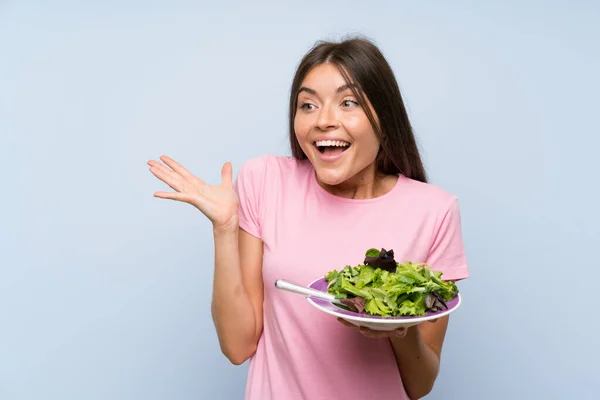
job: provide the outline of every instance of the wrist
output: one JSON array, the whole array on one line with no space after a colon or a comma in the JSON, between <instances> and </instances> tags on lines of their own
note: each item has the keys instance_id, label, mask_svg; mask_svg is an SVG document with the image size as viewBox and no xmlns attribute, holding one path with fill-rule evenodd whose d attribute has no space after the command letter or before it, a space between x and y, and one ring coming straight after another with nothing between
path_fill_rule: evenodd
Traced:
<instances>
[{"instance_id":1,"label":"wrist","mask_svg":"<svg viewBox=\"0 0 600 400\"><path fill-rule=\"evenodd\" d=\"M213 236L221 236L236 235L238 234L239 226L238 217L232 217L227 223L217 226L213 226Z\"/></svg>"},{"instance_id":2,"label":"wrist","mask_svg":"<svg viewBox=\"0 0 600 400\"><path fill-rule=\"evenodd\" d=\"M395 348L401 349L404 351L419 352L422 344L422 340L418 326L419 325L415 325L408 328L404 337L390 337L390 340Z\"/></svg>"}]
</instances>

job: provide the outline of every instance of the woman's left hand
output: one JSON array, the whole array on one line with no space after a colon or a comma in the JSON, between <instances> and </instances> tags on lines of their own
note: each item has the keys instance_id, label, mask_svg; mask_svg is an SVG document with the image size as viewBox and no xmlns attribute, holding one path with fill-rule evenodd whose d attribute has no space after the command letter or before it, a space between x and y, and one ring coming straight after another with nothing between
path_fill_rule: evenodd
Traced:
<instances>
[{"instance_id":1,"label":"woman's left hand","mask_svg":"<svg viewBox=\"0 0 600 400\"><path fill-rule=\"evenodd\" d=\"M373 330L366 327L360 327L349 322L341 318L337 318L339 322L348 327L356 329L360 332L365 336L371 338L403 338L406 336L408 328L403 327L395 330L387 331ZM437 320L431 320L430 323L433 323Z\"/></svg>"},{"instance_id":2,"label":"woman's left hand","mask_svg":"<svg viewBox=\"0 0 600 400\"><path fill-rule=\"evenodd\" d=\"M407 328L400 328L395 330L387 331L373 330L366 327L360 326L355 325L341 318L338 318L338 321L344 325L356 329L360 332L365 336L371 338L401 338L405 337L407 332Z\"/></svg>"}]
</instances>

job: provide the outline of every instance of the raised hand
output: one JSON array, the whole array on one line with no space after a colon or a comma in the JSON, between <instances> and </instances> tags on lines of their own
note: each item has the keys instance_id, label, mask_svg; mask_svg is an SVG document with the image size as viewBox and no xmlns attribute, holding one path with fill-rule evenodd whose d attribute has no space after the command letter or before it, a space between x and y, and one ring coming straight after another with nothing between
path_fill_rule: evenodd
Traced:
<instances>
[{"instance_id":1,"label":"raised hand","mask_svg":"<svg viewBox=\"0 0 600 400\"><path fill-rule=\"evenodd\" d=\"M155 192L154 197L184 202L192 205L202 212L212 223L215 228L228 227L237 227L238 209L239 200L234 188L232 180L232 167L230 162L225 163L221 170L222 182L219 186L213 186L206 183L192 174L184 167L169 157L161 155L160 159L164 164L154 160L148 161L151 173L172 188L176 192Z\"/></svg>"}]
</instances>

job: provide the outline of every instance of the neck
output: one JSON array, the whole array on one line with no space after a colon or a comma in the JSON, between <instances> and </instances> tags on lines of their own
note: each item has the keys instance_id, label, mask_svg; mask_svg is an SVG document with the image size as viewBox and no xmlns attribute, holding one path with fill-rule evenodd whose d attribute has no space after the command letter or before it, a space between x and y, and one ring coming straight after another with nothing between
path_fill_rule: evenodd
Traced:
<instances>
[{"instance_id":1,"label":"neck","mask_svg":"<svg viewBox=\"0 0 600 400\"><path fill-rule=\"evenodd\" d=\"M329 185L318 180L320 186L332 194L339 197L351 199L369 199L378 197L384 195L392 189L396 183L398 177L391 175L384 175L377 172L374 166L370 166L353 177L348 180L336 185Z\"/></svg>"}]
</instances>

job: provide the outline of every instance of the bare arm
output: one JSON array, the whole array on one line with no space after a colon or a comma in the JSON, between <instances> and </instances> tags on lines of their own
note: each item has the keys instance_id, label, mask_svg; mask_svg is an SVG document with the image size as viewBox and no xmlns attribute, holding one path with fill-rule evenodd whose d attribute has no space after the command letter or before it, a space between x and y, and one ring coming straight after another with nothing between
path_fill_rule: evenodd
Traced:
<instances>
[{"instance_id":1,"label":"bare arm","mask_svg":"<svg viewBox=\"0 0 600 400\"><path fill-rule=\"evenodd\" d=\"M401 328L395 331L377 331L363 327L357 328L363 335L373 338L389 338L395 355L397 365L406 391L410 399L415 400L424 397L432 390L439 371L442 347L447 328L449 317L445 316L434 322L425 322L407 329ZM356 326L345 320L338 318L341 323L357 330Z\"/></svg>"},{"instance_id":2,"label":"bare arm","mask_svg":"<svg viewBox=\"0 0 600 400\"><path fill-rule=\"evenodd\" d=\"M446 316L439 319L434 323L427 322L408 328L405 337L401 338L397 338L391 337L390 339L395 355L398 367L407 393L412 400L419 399L427 395L432 390L439 371L441 353L444 339L450 317Z\"/></svg>"},{"instance_id":3,"label":"bare arm","mask_svg":"<svg viewBox=\"0 0 600 400\"><path fill-rule=\"evenodd\" d=\"M217 186L207 184L174 160L166 156L160 156L163 164L155 160L149 160L150 172L174 190L173 192L155 192L155 197L188 203L198 209L212 222L215 248L215 261L212 304L211 311L222 351L231 362L238 365L242 363L255 353L263 324L263 296L262 269L263 245L262 241L240 229L238 213L239 199L234 189L231 163L227 162L222 169L222 183Z\"/></svg>"},{"instance_id":4,"label":"bare arm","mask_svg":"<svg viewBox=\"0 0 600 400\"><path fill-rule=\"evenodd\" d=\"M234 226L233 228L214 229L215 251L215 263L212 304L211 309L213 318L222 352L233 364L238 365L244 362L255 353L257 344L263 328L263 296L262 267L263 245L261 240Z\"/></svg>"}]
</instances>

